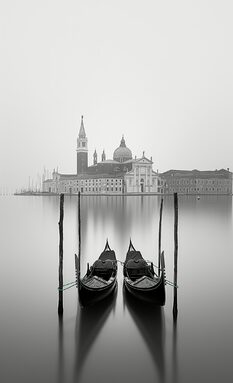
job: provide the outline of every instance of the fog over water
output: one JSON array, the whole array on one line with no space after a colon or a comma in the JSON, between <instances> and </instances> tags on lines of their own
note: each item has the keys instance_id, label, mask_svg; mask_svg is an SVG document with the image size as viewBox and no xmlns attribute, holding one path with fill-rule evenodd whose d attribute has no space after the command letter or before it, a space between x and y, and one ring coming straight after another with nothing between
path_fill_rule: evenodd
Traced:
<instances>
[{"instance_id":1,"label":"fog over water","mask_svg":"<svg viewBox=\"0 0 233 383\"><path fill-rule=\"evenodd\" d=\"M0 229L1 284L0 295L1 312L0 329L0 383L39 383L139 382L199 383L232 382L233 328L232 288L233 252L232 221L232 196L204 196L199 200L193 196L179 197L178 321L175 327L172 318L172 288L167 285L167 300L164 308L158 309L138 305L123 292L122 266L118 270L118 288L115 296L95 308L80 310L75 287L64 292L64 319L59 322L57 314L59 197L13 197L1 195L28 186L29 179L35 183L45 167L50 170L58 166L61 173L76 173L76 142L82 114L88 139L90 165L95 148L99 159L103 148L110 159L123 134L133 155L153 157L154 169L208 169L233 168L232 144L233 136L232 16L233 4L230 0L163 1L147 0L69 0L65 2L58 0L10 0L0 4L0 43L1 47L0 96ZM88 262L92 263L103 249L107 237L118 258L124 260L130 238L146 259L156 262L160 196L114 197L82 196L82 276ZM65 196L64 241L64 283L75 280L74 255L78 248L77 197ZM164 198L162 244L165 254L167 279L173 280L173 198Z\"/></svg>"},{"instance_id":2,"label":"fog over water","mask_svg":"<svg viewBox=\"0 0 233 383\"><path fill-rule=\"evenodd\" d=\"M198 200L192 196L179 198L179 217L178 316L177 327L172 324L172 287L166 286L167 298L165 308L159 309L142 307L123 293L122 266L118 267L118 288L115 296L98 306L83 310L79 308L77 301L77 290L73 288L64 292L64 318L59 323L57 310L59 197L0 197L0 216L1 238L0 246L1 262L0 276L1 280L0 298L1 304L0 381L4 383L21 382L73 382L86 383L91 381L112 382L127 381L144 382L231 382L233 375L232 361L233 343L232 272L233 268L232 209L232 199L228 196L205 196ZM81 198L82 212L82 276L85 272L87 262L92 263L103 249L107 237L118 258L124 260L130 236L136 248L148 259L156 262L160 197L155 196L115 197L83 197ZM74 265L74 254L78 248L77 197L65 196L64 234L64 283L75 280ZM168 280L173 279L173 201L171 197L165 197L161 248L165 250L166 272Z\"/></svg>"},{"instance_id":3,"label":"fog over water","mask_svg":"<svg viewBox=\"0 0 233 383\"><path fill-rule=\"evenodd\" d=\"M73 174L76 170L76 143L81 115L83 115L89 146L89 161L92 165L94 149L100 155L105 148L107 158L112 158L113 151L117 148L124 132L127 146L132 150L133 156L141 156L144 149L147 157L153 156L154 168L163 171L170 169L208 169L233 168L232 146L233 62L232 42L233 28L232 20L233 4L231 0L169 0L165 1L147 0L69 0L65 2L60 0L13 0L0 2L0 43L1 47L0 96L0 129L1 133L0 148L0 190L8 187L13 190L28 186L29 177L38 183L37 175L43 171L44 166L51 171L58 166L61 172Z\"/></svg>"}]
</instances>

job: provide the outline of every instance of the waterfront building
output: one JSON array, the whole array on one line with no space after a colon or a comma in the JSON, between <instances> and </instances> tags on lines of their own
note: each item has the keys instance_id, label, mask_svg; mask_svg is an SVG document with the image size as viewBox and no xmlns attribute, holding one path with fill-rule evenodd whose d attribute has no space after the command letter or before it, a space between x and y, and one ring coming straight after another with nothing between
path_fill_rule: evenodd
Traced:
<instances>
[{"instance_id":1,"label":"waterfront building","mask_svg":"<svg viewBox=\"0 0 233 383\"><path fill-rule=\"evenodd\" d=\"M61 174L54 171L53 174L53 178L45 181L44 184L44 190L42 191L53 193L64 193L75 194L79 192L87 194L123 194L124 183L123 177L110 175L110 174L96 174L91 175L87 174L73 174Z\"/></svg>"},{"instance_id":2,"label":"waterfront building","mask_svg":"<svg viewBox=\"0 0 233 383\"><path fill-rule=\"evenodd\" d=\"M161 192L161 188L163 188L165 194L173 194L175 191L179 194L194 194L198 195L205 194L219 194L232 195L232 174L229 170L223 169L212 171L199 171L195 169L190 171L186 170L170 170L161 174L160 175L163 185L158 187L158 192Z\"/></svg>"},{"instance_id":3,"label":"waterfront building","mask_svg":"<svg viewBox=\"0 0 233 383\"><path fill-rule=\"evenodd\" d=\"M106 159L106 155L104 149L101 155L101 159L98 163L98 155L96 149L93 154L93 164L88 167L88 141L85 130L82 115L81 124L77 140L77 170L76 174L63 174L54 170L51 179L48 179L43 182L43 191L51 193L60 193L75 194L79 192L86 194L155 194L172 194L176 192L179 194L195 195L204 194L232 194L232 173L228 170L223 169L214 171L182 170L170 170L160 174L153 170L153 162L151 156L149 160L143 151L142 157L138 158L132 156L132 152L127 146L123 135L119 147L114 151L112 159Z\"/></svg>"},{"instance_id":4,"label":"waterfront building","mask_svg":"<svg viewBox=\"0 0 233 383\"><path fill-rule=\"evenodd\" d=\"M125 185L125 189L127 193L158 193L158 186L160 182L160 178L159 174L155 172L152 168L153 163L152 160L152 156L150 159L146 158L144 152L142 158L136 159L132 162L132 170L126 173L124 177Z\"/></svg>"},{"instance_id":5,"label":"waterfront building","mask_svg":"<svg viewBox=\"0 0 233 383\"><path fill-rule=\"evenodd\" d=\"M127 147L123 135L119 147L113 152L113 159L106 159L105 151L103 150L100 163L98 160L98 156L95 149L93 156L93 165L88 166L88 141L85 130L82 115L81 124L77 140L77 174L63 174L54 170L51 179L48 179L43 182L43 191L51 193L64 193L75 194L79 192L87 194L114 194L137 193L158 193L159 174L152 169L153 161L145 157L144 151L142 157L133 159L131 150Z\"/></svg>"}]
</instances>

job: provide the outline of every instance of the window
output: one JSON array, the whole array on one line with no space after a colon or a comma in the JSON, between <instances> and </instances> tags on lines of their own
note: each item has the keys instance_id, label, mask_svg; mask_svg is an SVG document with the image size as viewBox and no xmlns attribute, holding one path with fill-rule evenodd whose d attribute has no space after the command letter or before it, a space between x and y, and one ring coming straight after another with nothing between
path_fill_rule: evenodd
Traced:
<instances>
[{"instance_id":1,"label":"window","mask_svg":"<svg viewBox=\"0 0 233 383\"><path fill-rule=\"evenodd\" d=\"M85 147L85 142L82 142L82 147Z\"/></svg>"}]
</instances>

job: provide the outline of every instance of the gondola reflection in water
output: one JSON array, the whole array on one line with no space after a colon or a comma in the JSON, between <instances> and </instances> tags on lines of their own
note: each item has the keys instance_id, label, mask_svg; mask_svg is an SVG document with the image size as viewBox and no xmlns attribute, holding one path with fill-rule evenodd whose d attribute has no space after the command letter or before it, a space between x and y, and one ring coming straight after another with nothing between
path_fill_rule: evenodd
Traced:
<instances>
[{"instance_id":1,"label":"gondola reflection in water","mask_svg":"<svg viewBox=\"0 0 233 383\"><path fill-rule=\"evenodd\" d=\"M161 383L165 381L165 359L164 355L165 351L164 349L165 343L165 326L164 309L160 306L152 305L149 303L142 300L139 300L127 290L125 284L123 287L124 305L128 310L140 333L150 353L154 365L157 372L158 380Z\"/></svg>"},{"instance_id":2,"label":"gondola reflection in water","mask_svg":"<svg viewBox=\"0 0 233 383\"><path fill-rule=\"evenodd\" d=\"M78 289L79 295L79 299L81 306L87 306L95 303L105 298L111 294L115 290L117 283L116 276L117 278L117 262L115 252L111 249L107 239L105 247L103 251L99 257L89 269L88 265L86 274L81 280L80 275L80 256L75 255L76 281L76 285Z\"/></svg>"},{"instance_id":3,"label":"gondola reflection in water","mask_svg":"<svg viewBox=\"0 0 233 383\"><path fill-rule=\"evenodd\" d=\"M140 252L136 251L130 239L130 243L124 264L124 285L126 290L135 297L139 299L150 303L155 305L162 306L165 304L165 270L164 253L159 254L160 259L159 262L160 267L158 275L155 274L154 268L152 263L149 265Z\"/></svg>"},{"instance_id":4,"label":"gondola reflection in water","mask_svg":"<svg viewBox=\"0 0 233 383\"><path fill-rule=\"evenodd\" d=\"M77 311L75 337L76 344L75 351L74 378L74 382L78 382L80 377L82 374L82 370L89 353L91 349L94 345L106 322L112 312L114 312L116 304L117 286L106 298L102 300L96 305L90 305L86 307L79 307L78 305Z\"/></svg>"}]
</instances>

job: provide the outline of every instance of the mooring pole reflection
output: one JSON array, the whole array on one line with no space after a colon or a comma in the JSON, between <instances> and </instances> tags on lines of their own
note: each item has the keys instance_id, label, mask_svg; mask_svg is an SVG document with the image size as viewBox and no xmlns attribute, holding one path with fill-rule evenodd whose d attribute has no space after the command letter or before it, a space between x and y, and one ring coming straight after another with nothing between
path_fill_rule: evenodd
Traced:
<instances>
[{"instance_id":1,"label":"mooring pole reflection","mask_svg":"<svg viewBox=\"0 0 233 383\"><path fill-rule=\"evenodd\" d=\"M63 383L65 379L64 378L64 345L63 326L63 318L64 317L60 316L58 318L58 369L57 382L59 383Z\"/></svg>"},{"instance_id":2,"label":"mooring pole reflection","mask_svg":"<svg viewBox=\"0 0 233 383\"><path fill-rule=\"evenodd\" d=\"M173 331L172 348L172 380L174 383L178 383L179 382L178 369L177 352L177 320L176 318L173 322Z\"/></svg>"}]
</instances>

